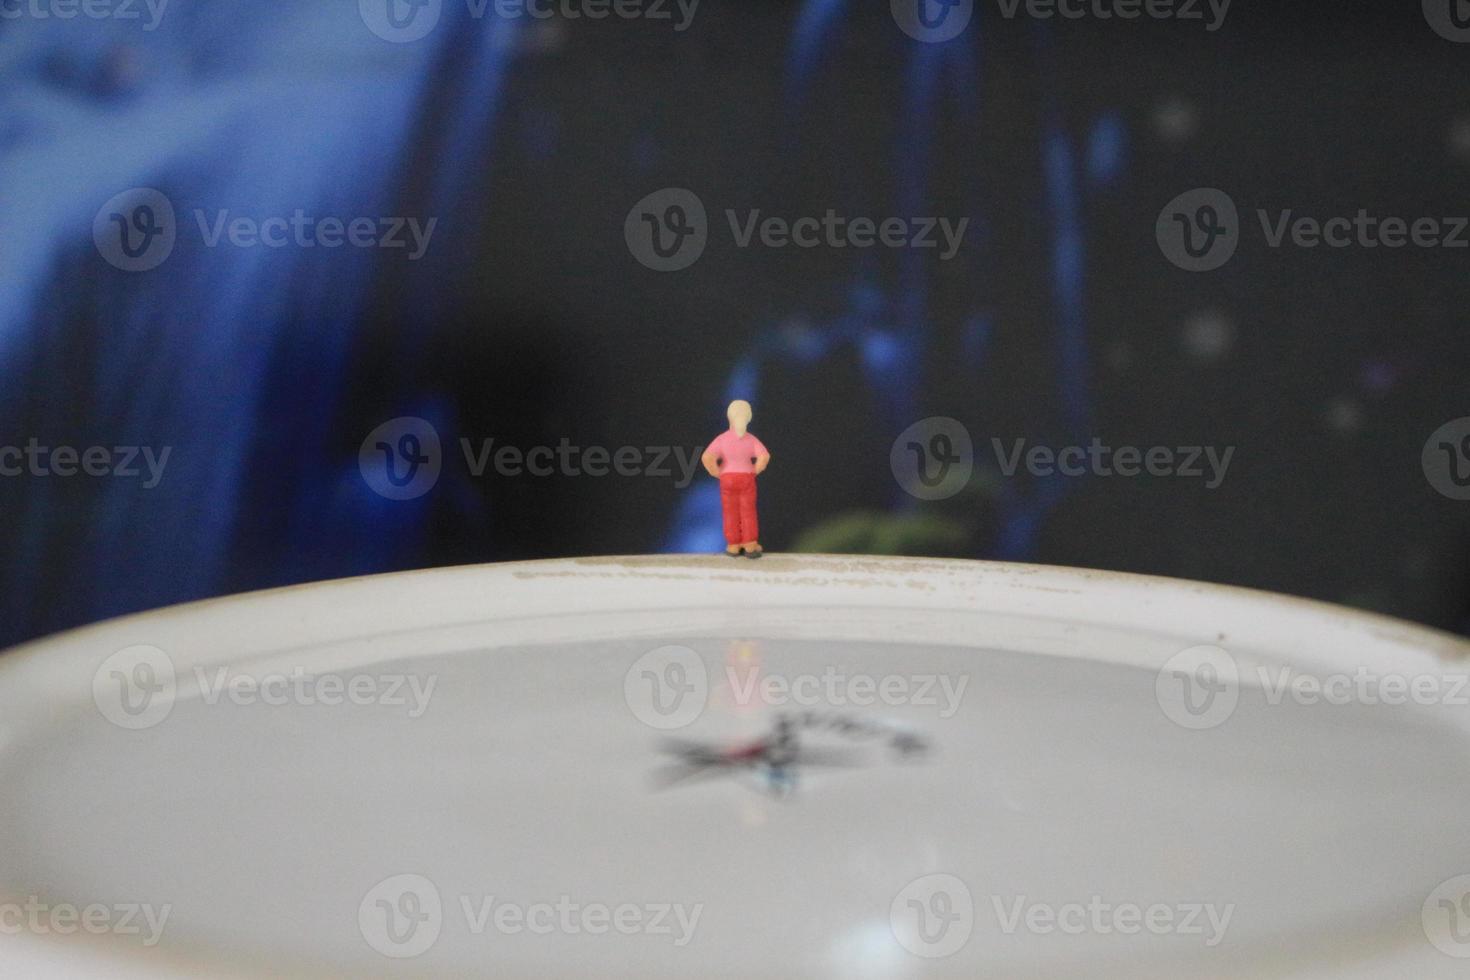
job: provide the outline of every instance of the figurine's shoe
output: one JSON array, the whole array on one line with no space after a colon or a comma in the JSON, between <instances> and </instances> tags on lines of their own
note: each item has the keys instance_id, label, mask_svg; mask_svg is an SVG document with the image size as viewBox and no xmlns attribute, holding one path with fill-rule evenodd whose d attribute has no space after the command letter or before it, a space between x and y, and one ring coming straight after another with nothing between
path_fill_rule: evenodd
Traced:
<instances>
[{"instance_id":1,"label":"figurine's shoe","mask_svg":"<svg viewBox=\"0 0 1470 980\"><path fill-rule=\"evenodd\" d=\"M737 558L741 557L743 548L736 547L734 550L726 549L725 553L728 557Z\"/></svg>"},{"instance_id":2,"label":"figurine's shoe","mask_svg":"<svg viewBox=\"0 0 1470 980\"><path fill-rule=\"evenodd\" d=\"M763 549L756 548L758 549L745 551L745 557L752 559L757 559L763 557Z\"/></svg>"}]
</instances>

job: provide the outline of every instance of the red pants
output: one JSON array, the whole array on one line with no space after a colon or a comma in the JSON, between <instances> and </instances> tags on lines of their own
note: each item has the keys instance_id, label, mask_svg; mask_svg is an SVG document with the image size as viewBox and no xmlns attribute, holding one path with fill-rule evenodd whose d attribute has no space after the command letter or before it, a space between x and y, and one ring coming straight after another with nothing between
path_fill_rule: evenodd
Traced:
<instances>
[{"instance_id":1,"label":"red pants","mask_svg":"<svg viewBox=\"0 0 1470 980\"><path fill-rule=\"evenodd\" d=\"M728 545L736 545L758 540L758 529L756 505L756 476L752 473L725 473L720 475L720 493L723 516L723 532Z\"/></svg>"}]
</instances>

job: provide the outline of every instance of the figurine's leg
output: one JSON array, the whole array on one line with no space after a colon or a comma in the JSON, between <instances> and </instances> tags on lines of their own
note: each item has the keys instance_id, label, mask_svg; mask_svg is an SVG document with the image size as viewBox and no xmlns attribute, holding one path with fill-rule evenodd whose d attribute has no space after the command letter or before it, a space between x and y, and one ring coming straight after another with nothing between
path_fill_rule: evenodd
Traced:
<instances>
[{"instance_id":1,"label":"figurine's leg","mask_svg":"<svg viewBox=\"0 0 1470 980\"><path fill-rule=\"evenodd\" d=\"M743 545L747 558L760 558L763 550L758 540L759 534L757 514L757 502L756 479L753 475L749 479L748 487L740 498L740 524L744 540Z\"/></svg>"},{"instance_id":2,"label":"figurine's leg","mask_svg":"<svg viewBox=\"0 0 1470 980\"><path fill-rule=\"evenodd\" d=\"M736 488L733 473L720 476L720 494L724 536L727 542L726 553L736 558L741 554L743 538L740 527L739 508L739 495Z\"/></svg>"}]
</instances>

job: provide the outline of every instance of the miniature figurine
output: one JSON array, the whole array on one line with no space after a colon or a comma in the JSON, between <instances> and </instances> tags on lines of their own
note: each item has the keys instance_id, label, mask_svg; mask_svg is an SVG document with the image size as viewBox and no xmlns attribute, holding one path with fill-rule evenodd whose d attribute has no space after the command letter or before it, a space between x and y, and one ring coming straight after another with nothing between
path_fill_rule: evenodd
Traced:
<instances>
[{"instance_id":1,"label":"miniature figurine","mask_svg":"<svg viewBox=\"0 0 1470 980\"><path fill-rule=\"evenodd\" d=\"M726 554L733 557L759 558L764 553L758 539L756 496L756 479L766 468L770 460L770 453L757 437L747 431L752 415L751 405L743 400L735 400L726 408L730 428L711 442L700 459L709 474L719 480L724 534L727 543Z\"/></svg>"}]
</instances>

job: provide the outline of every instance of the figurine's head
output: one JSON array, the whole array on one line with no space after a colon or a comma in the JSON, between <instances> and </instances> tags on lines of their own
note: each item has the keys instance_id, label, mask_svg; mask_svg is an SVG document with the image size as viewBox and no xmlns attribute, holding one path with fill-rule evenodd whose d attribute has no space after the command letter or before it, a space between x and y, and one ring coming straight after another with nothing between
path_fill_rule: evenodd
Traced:
<instances>
[{"instance_id":1,"label":"figurine's head","mask_svg":"<svg viewBox=\"0 0 1470 980\"><path fill-rule=\"evenodd\" d=\"M730 403L727 409L727 416L731 429L741 436L745 435L752 416L752 409L749 403L743 400L735 400Z\"/></svg>"}]
</instances>

